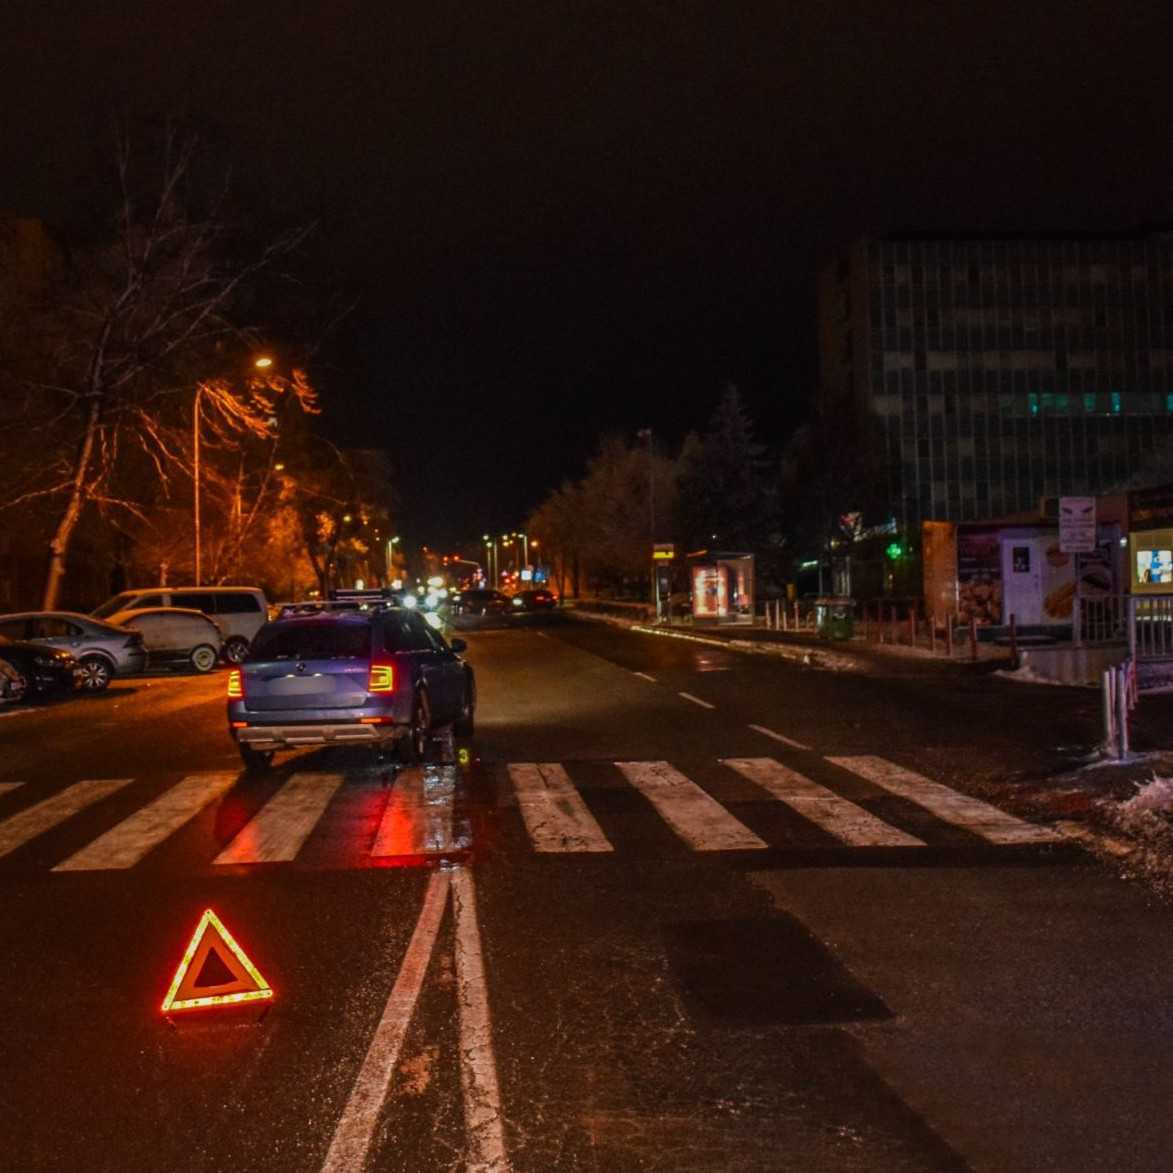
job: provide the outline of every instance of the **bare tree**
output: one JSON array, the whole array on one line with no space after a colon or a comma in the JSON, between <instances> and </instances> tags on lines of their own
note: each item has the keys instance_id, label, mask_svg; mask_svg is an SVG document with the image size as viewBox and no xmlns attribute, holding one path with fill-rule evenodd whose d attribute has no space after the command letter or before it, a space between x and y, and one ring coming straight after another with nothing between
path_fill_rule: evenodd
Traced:
<instances>
[{"instance_id":1,"label":"bare tree","mask_svg":"<svg viewBox=\"0 0 1173 1173\"><path fill-rule=\"evenodd\" d=\"M117 149L117 238L114 244L78 251L66 269L51 306L59 342L51 371L27 383L39 407L39 430L57 445L43 480L6 503L9 508L41 497L59 501L43 595L45 609L57 605L72 537L88 502L143 515L140 504L117 493L115 476L132 448L145 453L165 483L168 463L179 458L168 442L163 420L176 401L194 394L214 363L223 367L248 339L230 315L244 286L275 259L293 250L308 233L306 228L286 233L245 261L233 259L225 187L206 199L195 178L198 142L172 133L165 135L157 176L144 192L128 135L120 136ZM227 391L222 398L225 420L233 416ZM248 427L238 413L236 423Z\"/></svg>"}]
</instances>

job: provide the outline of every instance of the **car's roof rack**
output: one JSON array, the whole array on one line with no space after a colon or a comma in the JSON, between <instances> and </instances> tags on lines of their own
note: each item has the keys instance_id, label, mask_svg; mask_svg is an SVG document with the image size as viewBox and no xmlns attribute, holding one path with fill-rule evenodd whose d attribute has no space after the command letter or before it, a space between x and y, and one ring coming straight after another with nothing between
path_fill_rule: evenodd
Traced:
<instances>
[{"instance_id":1,"label":"car's roof rack","mask_svg":"<svg viewBox=\"0 0 1173 1173\"><path fill-rule=\"evenodd\" d=\"M292 601L272 604L277 618L335 613L371 612L399 608L396 600L387 598L379 599L347 599Z\"/></svg>"}]
</instances>

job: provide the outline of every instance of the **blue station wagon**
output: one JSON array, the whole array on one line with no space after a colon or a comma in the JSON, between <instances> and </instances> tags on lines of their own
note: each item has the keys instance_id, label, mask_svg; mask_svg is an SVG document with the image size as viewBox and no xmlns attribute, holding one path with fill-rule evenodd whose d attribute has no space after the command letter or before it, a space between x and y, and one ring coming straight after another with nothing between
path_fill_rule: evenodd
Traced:
<instances>
[{"instance_id":1,"label":"blue station wagon","mask_svg":"<svg viewBox=\"0 0 1173 1173\"><path fill-rule=\"evenodd\" d=\"M476 701L474 669L459 656L466 646L463 640L448 642L417 613L393 606L364 611L334 611L312 608L300 614L298 607L260 628L243 663L228 674L228 725L247 769L266 768L277 749L362 743L381 751L395 744L403 761L421 761L433 730L452 725L459 736L472 735Z\"/></svg>"}]
</instances>

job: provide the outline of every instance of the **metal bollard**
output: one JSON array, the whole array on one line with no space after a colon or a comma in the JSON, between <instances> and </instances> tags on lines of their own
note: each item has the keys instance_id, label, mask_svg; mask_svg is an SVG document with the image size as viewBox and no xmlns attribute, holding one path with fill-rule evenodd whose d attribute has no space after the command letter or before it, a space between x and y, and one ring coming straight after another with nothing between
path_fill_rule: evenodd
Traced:
<instances>
[{"instance_id":1,"label":"metal bollard","mask_svg":"<svg viewBox=\"0 0 1173 1173\"><path fill-rule=\"evenodd\" d=\"M977 632L976 616L971 616L970 620L969 629L971 656L972 662L978 659Z\"/></svg>"},{"instance_id":2,"label":"metal bollard","mask_svg":"<svg viewBox=\"0 0 1173 1173\"><path fill-rule=\"evenodd\" d=\"M1125 760L1129 755L1128 698L1129 691L1127 679L1128 667L1122 664L1116 671L1117 677L1115 689L1117 716L1117 756L1119 760Z\"/></svg>"},{"instance_id":3,"label":"metal bollard","mask_svg":"<svg viewBox=\"0 0 1173 1173\"><path fill-rule=\"evenodd\" d=\"M951 612L947 612L946 617L945 631L946 653L947 657L952 658L954 651L954 617Z\"/></svg>"},{"instance_id":4,"label":"metal bollard","mask_svg":"<svg viewBox=\"0 0 1173 1173\"><path fill-rule=\"evenodd\" d=\"M1016 616L1012 613L1009 618L1009 632L1012 667L1016 669L1019 667L1019 662L1016 627Z\"/></svg>"},{"instance_id":5,"label":"metal bollard","mask_svg":"<svg viewBox=\"0 0 1173 1173\"><path fill-rule=\"evenodd\" d=\"M1109 668L1102 673L1102 695L1104 726L1104 743L1105 753L1114 754L1117 740L1116 733L1116 715L1114 691L1115 674L1113 669Z\"/></svg>"},{"instance_id":6,"label":"metal bollard","mask_svg":"<svg viewBox=\"0 0 1173 1173\"><path fill-rule=\"evenodd\" d=\"M930 612L927 617L929 630L929 642L931 654L935 656L937 641L935 612Z\"/></svg>"},{"instance_id":7,"label":"metal bollard","mask_svg":"<svg viewBox=\"0 0 1173 1173\"><path fill-rule=\"evenodd\" d=\"M910 606L909 618L910 638L911 645L915 647L917 643L917 620L915 603Z\"/></svg>"},{"instance_id":8,"label":"metal bollard","mask_svg":"<svg viewBox=\"0 0 1173 1173\"><path fill-rule=\"evenodd\" d=\"M897 612L896 604L892 602L890 610L890 631L891 641L894 645L899 642L899 638Z\"/></svg>"}]
</instances>

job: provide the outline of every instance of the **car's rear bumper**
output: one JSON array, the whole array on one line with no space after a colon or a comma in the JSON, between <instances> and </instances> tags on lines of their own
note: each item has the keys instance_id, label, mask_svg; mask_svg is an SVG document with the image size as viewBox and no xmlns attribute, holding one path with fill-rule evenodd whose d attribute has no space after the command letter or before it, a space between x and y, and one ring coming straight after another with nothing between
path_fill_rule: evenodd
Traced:
<instances>
[{"instance_id":1,"label":"car's rear bumper","mask_svg":"<svg viewBox=\"0 0 1173 1173\"><path fill-rule=\"evenodd\" d=\"M410 726L390 723L339 722L335 723L277 724L246 724L234 723L230 730L238 743L259 750L327 745L356 744L387 744L407 735Z\"/></svg>"}]
</instances>

